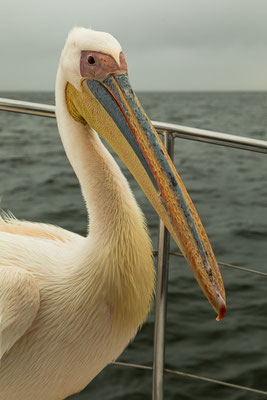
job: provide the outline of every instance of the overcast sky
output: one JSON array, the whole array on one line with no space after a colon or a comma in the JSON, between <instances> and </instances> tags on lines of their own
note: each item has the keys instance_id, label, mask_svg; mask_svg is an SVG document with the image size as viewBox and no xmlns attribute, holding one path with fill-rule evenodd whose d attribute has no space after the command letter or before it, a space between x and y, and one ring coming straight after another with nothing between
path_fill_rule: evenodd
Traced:
<instances>
[{"instance_id":1,"label":"overcast sky","mask_svg":"<svg viewBox=\"0 0 267 400\"><path fill-rule=\"evenodd\" d=\"M128 63L130 79L135 90L267 90L267 0L107 0L74 0L70 1L58 0L1 0L0 11L0 90L54 90L55 77L60 53L69 30L76 25L83 26L112 33L121 43Z\"/></svg>"}]
</instances>

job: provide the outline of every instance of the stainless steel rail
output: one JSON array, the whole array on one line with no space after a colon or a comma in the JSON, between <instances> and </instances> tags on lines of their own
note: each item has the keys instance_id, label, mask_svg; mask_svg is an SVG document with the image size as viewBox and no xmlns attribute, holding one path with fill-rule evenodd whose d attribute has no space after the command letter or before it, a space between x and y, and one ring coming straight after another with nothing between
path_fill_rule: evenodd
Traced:
<instances>
[{"instance_id":1,"label":"stainless steel rail","mask_svg":"<svg viewBox=\"0 0 267 400\"><path fill-rule=\"evenodd\" d=\"M178 125L155 121L151 121L158 131L164 134L172 133L173 136L182 138L214 144L235 148L263 153L267 153L267 142L260 140L217 132L200 129ZM8 99L4 98L0 98L0 110L10 111L27 114L43 116L54 118L55 116L55 106Z\"/></svg>"},{"instance_id":2,"label":"stainless steel rail","mask_svg":"<svg viewBox=\"0 0 267 400\"><path fill-rule=\"evenodd\" d=\"M153 373L153 377L152 400L162 400L164 397L163 376L164 372L165 356L165 338L166 316L167 303L168 285L169 254L170 250L170 240L169 233L165 227L163 222L160 219L159 228L158 261L156 295L156 308L154 328L154 352ZM173 159L174 143L174 139L172 135L164 135L164 144L169 154L171 159Z\"/></svg>"},{"instance_id":3,"label":"stainless steel rail","mask_svg":"<svg viewBox=\"0 0 267 400\"><path fill-rule=\"evenodd\" d=\"M246 272L262 276L267 277L267 272L264 272L249 268L245 267L243 267L227 263L219 262L217 264L223 267L230 268ZM182 253L176 252L169 252L169 255L172 255L178 257L184 257ZM154 255L155 255L159 252L157 251L153 251Z\"/></svg>"},{"instance_id":4,"label":"stainless steel rail","mask_svg":"<svg viewBox=\"0 0 267 400\"><path fill-rule=\"evenodd\" d=\"M55 118L55 106L51 105L42 104L16 100L8 99L4 98L0 98L0 110L9 111L13 112L33 115L40 116Z\"/></svg>"},{"instance_id":5,"label":"stainless steel rail","mask_svg":"<svg viewBox=\"0 0 267 400\"><path fill-rule=\"evenodd\" d=\"M236 389L253 393L262 395L266 397L267 397L267 392L261 390L248 387L239 385L224 381L217 380L197 375L186 373L181 371L173 370L168 368L164 368L164 372L189 378L191 379L195 379L224 386ZM131 368L136 368L146 370L153 370L153 367L144 365L137 364L127 363L117 361L112 363L113 364L119 366Z\"/></svg>"},{"instance_id":6,"label":"stainless steel rail","mask_svg":"<svg viewBox=\"0 0 267 400\"><path fill-rule=\"evenodd\" d=\"M190 377L191 378L204 380L218 384L229 386L238 389L250 391L255 393L267 395L267 393L259 390L202 377L194 375L186 374L182 372L169 370L164 368L165 329L166 321L166 310L168 286L168 262L169 254L180 256L180 253L169 253L169 236L162 222L160 222L159 239L157 284L156 307L155 323L154 342L154 363L152 367L116 362L115 364L153 370L153 386L152 391L153 400L164 400L164 389L163 372L167 372ZM267 154L267 141L260 140L221 133L161 122L151 121L158 131L164 135L164 144L172 157L173 155L173 139L177 137L235 148ZM0 110L55 118L55 106L27 102L0 98ZM232 268L241 269L247 272L256 273L260 275L266 275L265 273L229 264L219 263L222 265Z\"/></svg>"},{"instance_id":7,"label":"stainless steel rail","mask_svg":"<svg viewBox=\"0 0 267 400\"><path fill-rule=\"evenodd\" d=\"M263 153L267 154L267 141L264 141L256 139L240 136L211 131L180 125L152 121L152 122L157 130L164 133L165 131L171 133L176 139L176 137L208 143L246 150Z\"/></svg>"}]
</instances>

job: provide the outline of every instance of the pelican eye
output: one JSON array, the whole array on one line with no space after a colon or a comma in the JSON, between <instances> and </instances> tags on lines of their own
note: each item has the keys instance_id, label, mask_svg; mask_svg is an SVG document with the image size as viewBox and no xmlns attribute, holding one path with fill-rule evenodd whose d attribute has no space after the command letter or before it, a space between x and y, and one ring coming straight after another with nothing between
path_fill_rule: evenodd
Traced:
<instances>
[{"instance_id":1,"label":"pelican eye","mask_svg":"<svg viewBox=\"0 0 267 400\"><path fill-rule=\"evenodd\" d=\"M88 59L88 64L91 64L89 65L95 64L95 58L93 56L89 56Z\"/></svg>"}]
</instances>

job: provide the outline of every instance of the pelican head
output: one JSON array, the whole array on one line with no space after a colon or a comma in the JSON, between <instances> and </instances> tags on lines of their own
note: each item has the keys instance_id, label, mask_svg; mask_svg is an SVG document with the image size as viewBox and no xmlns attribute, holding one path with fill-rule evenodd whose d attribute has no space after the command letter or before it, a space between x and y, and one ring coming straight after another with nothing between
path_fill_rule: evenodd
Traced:
<instances>
[{"instance_id":1,"label":"pelican head","mask_svg":"<svg viewBox=\"0 0 267 400\"><path fill-rule=\"evenodd\" d=\"M129 82L127 64L120 45L116 39L108 33L98 32L88 29L76 28L70 32L61 56L60 68L66 82L65 95L66 104L69 112L73 119L81 124L88 125L106 140L130 170L176 242L193 271L198 282L206 296L218 315L217 320L222 319L226 311L224 287L215 257L201 222L193 204L182 182L157 133L144 111L135 94Z\"/></svg>"}]
</instances>

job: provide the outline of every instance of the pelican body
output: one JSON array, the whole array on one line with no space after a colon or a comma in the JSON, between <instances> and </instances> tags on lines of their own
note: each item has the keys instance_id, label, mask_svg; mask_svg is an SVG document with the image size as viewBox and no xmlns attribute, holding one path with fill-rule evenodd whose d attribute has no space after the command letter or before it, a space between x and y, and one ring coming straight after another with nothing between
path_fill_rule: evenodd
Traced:
<instances>
[{"instance_id":1,"label":"pelican body","mask_svg":"<svg viewBox=\"0 0 267 400\"><path fill-rule=\"evenodd\" d=\"M151 243L143 215L135 200L127 182L116 163L99 138L98 134L110 144L131 171L185 256L206 296L221 320L225 313L225 295L222 281L214 255L200 220L181 180L129 83L126 60L117 40L109 34L76 27L70 32L61 55L56 84L56 110L58 127L67 156L78 178L89 215L88 235L83 237L55 226L22 221L7 217L0 219L0 400L62 400L74 393L81 391L106 365L116 359L134 336L148 315L153 298L155 277Z\"/></svg>"}]
</instances>

